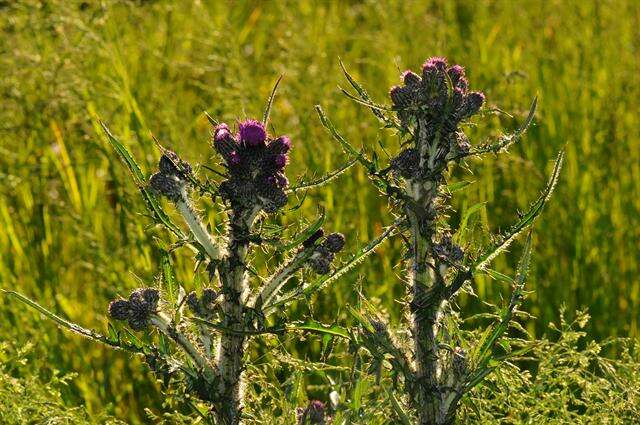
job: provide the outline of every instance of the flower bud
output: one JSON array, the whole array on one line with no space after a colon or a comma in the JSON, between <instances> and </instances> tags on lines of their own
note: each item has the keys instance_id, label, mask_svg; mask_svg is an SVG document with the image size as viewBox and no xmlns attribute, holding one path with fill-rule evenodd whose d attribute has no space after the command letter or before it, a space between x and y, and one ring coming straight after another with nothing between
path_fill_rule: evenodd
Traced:
<instances>
[{"instance_id":1,"label":"flower bud","mask_svg":"<svg viewBox=\"0 0 640 425\"><path fill-rule=\"evenodd\" d=\"M421 82L421 78L416 74L410 70L407 70L402 73L401 77L403 81L406 86L410 86L419 85Z\"/></svg>"},{"instance_id":2,"label":"flower bud","mask_svg":"<svg viewBox=\"0 0 640 425\"><path fill-rule=\"evenodd\" d=\"M274 157L274 166L278 169L284 169L284 168L288 162L288 156L284 154L279 154Z\"/></svg>"},{"instance_id":3,"label":"flower bud","mask_svg":"<svg viewBox=\"0 0 640 425\"><path fill-rule=\"evenodd\" d=\"M300 408L297 411L297 417L299 425L323 425L326 423L325 416L325 404L318 400L314 400L309 402L308 406L304 409Z\"/></svg>"},{"instance_id":4,"label":"flower bud","mask_svg":"<svg viewBox=\"0 0 640 425\"><path fill-rule=\"evenodd\" d=\"M287 188L289 184L289 182L287 178L284 174L280 173L279 173L274 177L276 177L276 181L278 186L281 188Z\"/></svg>"},{"instance_id":5,"label":"flower bud","mask_svg":"<svg viewBox=\"0 0 640 425\"><path fill-rule=\"evenodd\" d=\"M345 238L343 234L339 233L333 233L328 235L323 244L327 249L333 253L336 253L342 250L345 244Z\"/></svg>"},{"instance_id":6,"label":"flower bud","mask_svg":"<svg viewBox=\"0 0 640 425\"><path fill-rule=\"evenodd\" d=\"M160 172L153 174L150 178L149 185L154 194L166 196L170 200L174 202L180 200L183 196L183 191L186 186L185 182L175 175Z\"/></svg>"},{"instance_id":7,"label":"flower bud","mask_svg":"<svg viewBox=\"0 0 640 425\"><path fill-rule=\"evenodd\" d=\"M271 153L278 154L285 154L289 152L291 148L291 140L286 136L282 136L269 143L268 148Z\"/></svg>"},{"instance_id":8,"label":"flower bud","mask_svg":"<svg viewBox=\"0 0 640 425\"><path fill-rule=\"evenodd\" d=\"M234 166L236 166L240 164L241 162L241 158L239 154L235 151L229 153L228 164Z\"/></svg>"},{"instance_id":9,"label":"flower bud","mask_svg":"<svg viewBox=\"0 0 640 425\"><path fill-rule=\"evenodd\" d=\"M312 270L316 273L323 275L330 273L330 262L327 258L320 256L317 257L310 259L310 265Z\"/></svg>"},{"instance_id":10,"label":"flower bud","mask_svg":"<svg viewBox=\"0 0 640 425\"><path fill-rule=\"evenodd\" d=\"M479 111L485 100L484 94L480 92L470 92L465 98L463 102L462 106L460 110L460 114L461 118L466 118L471 116L475 114Z\"/></svg>"},{"instance_id":11,"label":"flower bud","mask_svg":"<svg viewBox=\"0 0 640 425\"><path fill-rule=\"evenodd\" d=\"M215 127L214 132L214 141L216 141L228 139L233 139L228 126L226 123L222 123Z\"/></svg>"},{"instance_id":12,"label":"flower bud","mask_svg":"<svg viewBox=\"0 0 640 425\"><path fill-rule=\"evenodd\" d=\"M197 295L195 291L191 291L186 297L185 301L187 306L191 312L195 314L199 314L199 300Z\"/></svg>"},{"instance_id":13,"label":"flower bud","mask_svg":"<svg viewBox=\"0 0 640 425\"><path fill-rule=\"evenodd\" d=\"M412 148L403 150L397 157L391 160L391 167L404 178L410 178L414 177L419 170L419 156L417 150Z\"/></svg>"},{"instance_id":14,"label":"flower bud","mask_svg":"<svg viewBox=\"0 0 640 425\"><path fill-rule=\"evenodd\" d=\"M211 288L205 288L203 291L201 300L204 307L207 308L211 307L213 303L217 300L219 294L214 290Z\"/></svg>"},{"instance_id":15,"label":"flower bud","mask_svg":"<svg viewBox=\"0 0 640 425\"><path fill-rule=\"evenodd\" d=\"M116 320L127 320L129 316L130 308L129 302L123 299L119 299L111 302L108 308L108 313L110 317Z\"/></svg>"}]
</instances>

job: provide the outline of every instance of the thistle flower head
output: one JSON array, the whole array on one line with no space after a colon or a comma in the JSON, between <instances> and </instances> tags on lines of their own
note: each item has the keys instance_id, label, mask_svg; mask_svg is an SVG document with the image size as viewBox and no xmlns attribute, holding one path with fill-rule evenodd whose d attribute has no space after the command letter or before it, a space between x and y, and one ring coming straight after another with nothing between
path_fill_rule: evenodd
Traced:
<instances>
[{"instance_id":1,"label":"thistle flower head","mask_svg":"<svg viewBox=\"0 0 640 425\"><path fill-rule=\"evenodd\" d=\"M429 68L433 67L439 71L443 71L446 69L447 65L447 59L443 57L431 57L424 63L423 68Z\"/></svg>"},{"instance_id":2,"label":"thistle flower head","mask_svg":"<svg viewBox=\"0 0 640 425\"><path fill-rule=\"evenodd\" d=\"M415 147L403 150L391 163L392 168L399 175L406 179L423 178L432 175L433 169L442 170L446 169L446 161L459 158L469 151L467 143L456 143L463 139L457 136L460 122L477 113L484 102L484 95L479 92L469 92L464 68L456 64L448 67L446 58L432 57L423 64L422 78L410 71L406 71L401 75L404 85L391 87L390 97L402 127L415 135ZM427 164L430 169L419 170L421 164ZM422 157L427 150L430 156L429 161ZM426 144L430 149L424 149Z\"/></svg>"},{"instance_id":3,"label":"thistle flower head","mask_svg":"<svg viewBox=\"0 0 640 425\"><path fill-rule=\"evenodd\" d=\"M289 183L283 172L289 160L288 153L291 148L291 141L286 135L273 139L269 137L263 124L255 120L247 120L239 124L238 141L232 136L227 124L220 124L215 128L213 146L224 160L224 165L229 173L229 179L222 182L219 191L224 200L228 201L234 210L251 209L257 206L266 212L274 212L286 205L287 197L285 191Z\"/></svg>"},{"instance_id":4,"label":"thistle flower head","mask_svg":"<svg viewBox=\"0 0 640 425\"><path fill-rule=\"evenodd\" d=\"M333 233L328 235L323 244L323 246L327 248L330 252L336 253L342 250L345 244L345 236L341 233Z\"/></svg>"},{"instance_id":5,"label":"thistle flower head","mask_svg":"<svg viewBox=\"0 0 640 425\"><path fill-rule=\"evenodd\" d=\"M260 146L264 145L267 135L266 130L263 124L256 120L247 120L239 123L239 135L240 141L246 145L251 147Z\"/></svg>"},{"instance_id":6,"label":"thistle flower head","mask_svg":"<svg viewBox=\"0 0 640 425\"><path fill-rule=\"evenodd\" d=\"M133 291L130 295L129 300L118 299L113 301L109 304L108 311L109 315L115 320L128 321L129 326L135 330L140 330L144 329L148 326L150 315L157 311L159 299L159 291L154 288L142 288Z\"/></svg>"}]
</instances>

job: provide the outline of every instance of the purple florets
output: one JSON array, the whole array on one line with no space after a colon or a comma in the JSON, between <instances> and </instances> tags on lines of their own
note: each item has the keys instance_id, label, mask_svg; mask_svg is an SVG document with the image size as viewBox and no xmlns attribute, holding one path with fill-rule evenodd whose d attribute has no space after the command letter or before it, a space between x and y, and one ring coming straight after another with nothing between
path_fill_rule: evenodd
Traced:
<instances>
[{"instance_id":1,"label":"purple florets","mask_svg":"<svg viewBox=\"0 0 640 425\"><path fill-rule=\"evenodd\" d=\"M443 57L432 57L427 60L423 66L423 70L426 67L430 68L433 67L438 70L440 71L444 71L446 69L447 65L447 59Z\"/></svg>"},{"instance_id":2,"label":"purple florets","mask_svg":"<svg viewBox=\"0 0 640 425\"><path fill-rule=\"evenodd\" d=\"M277 169L283 169L286 165L288 161L288 156L284 154L279 154L274 157L274 165L275 165Z\"/></svg>"},{"instance_id":3,"label":"purple florets","mask_svg":"<svg viewBox=\"0 0 640 425\"><path fill-rule=\"evenodd\" d=\"M254 120L248 120L239 123L239 137L240 141L246 145L251 147L260 146L264 145L267 135L266 130L264 126L261 122Z\"/></svg>"},{"instance_id":4,"label":"purple florets","mask_svg":"<svg viewBox=\"0 0 640 425\"><path fill-rule=\"evenodd\" d=\"M288 153L291 148L291 141L286 135L273 139L269 137L263 124L254 120L248 120L239 124L238 136L234 137L226 124L220 124L215 128L213 146L224 160L230 177L220 185L220 193L223 199L229 202L234 210L250 209L257 206L268 212L275 212L285 204L287 199L285 191L289 183L283 172L289 160Z\"/></svg>"}]
</instances>

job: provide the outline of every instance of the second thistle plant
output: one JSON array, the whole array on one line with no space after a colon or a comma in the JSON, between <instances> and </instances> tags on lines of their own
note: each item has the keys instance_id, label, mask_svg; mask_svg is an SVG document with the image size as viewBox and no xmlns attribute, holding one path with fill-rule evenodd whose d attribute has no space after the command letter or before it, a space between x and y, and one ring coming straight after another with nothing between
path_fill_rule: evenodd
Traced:
<instances>
[{"instance_id":1,"label":"second thistle plant","mask_svg":"<svg viewBox=\"0 0 640 425\"><path fill-rule=\"evenodd\" d=\"M379 372L383 364L390 364L394 376L401 377L411 413L406 413L401 403L394 398L394 408L403 422L408 423L412 415L420 425L439 425L454 423L461 398L484 378L493 368L489 366L490 361L499 361L494 354L495 346L508 327L524 295L524 286L532 242L529 237L516 277L512 279L513 289L510 303L501 312L499 321L486 331L480 340L463 347L452 301L460 294L462 288L478 273L485 272L490 262L510 245L536 218L549 198L557 180L563 155L559 155L552 175L543 193L506 233L493 238L494 242L475 255L455 243L447 218L449 194L449 168L460 161L486 153L503 151L520 138L531 122L536 105L534 101L525 123L514 133L501 136L496 142L473 147L462 129L467 120L478 113L485 101L484 93L469 90L464 68L459 65L449 66L445 58L433 57L424 63L420 75L411 71L402 73L402 85L390 89L391 108L374 103L364 88L343 68L346 77L357 93L347 95L370 108L376 117L388 128L397 129L402 150L390 160L387 168L379 168L377 160L369 159L365 152L359 152L340 135L319 107L317 107L322 122L348 153L357 154L359 162L366 167L373 183L390 201L394 212L402 223L407 256L405 281L407 286L406 321L397 332L392 330L370 303L363 299L364 312L351 311L360 324L360 336L355 342L372 356L372 369Z\"/></svg>"}]
</instances>

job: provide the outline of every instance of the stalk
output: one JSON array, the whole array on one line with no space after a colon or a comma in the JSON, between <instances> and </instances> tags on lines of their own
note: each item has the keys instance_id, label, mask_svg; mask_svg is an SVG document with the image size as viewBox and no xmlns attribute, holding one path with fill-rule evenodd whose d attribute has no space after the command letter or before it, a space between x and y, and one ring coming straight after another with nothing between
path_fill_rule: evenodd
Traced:
<instances>
[{"instance_id":1,"label":"stalk","mask_svg":"<svg viewBox=\"0 0 640 425\"><path fill-rule=\"evenodd\" d=\"M175 204L177 209L184 219L195 238L201 245L212 260L217 260L221 254L218 246L204 226L199 216L190 204L185 193Z\"/></svg>"},{"instance_id":2,"label":"stalk","mask_svg":"<svg viewBox=\"0 0 640 425\"><path fill-rule=\"evenodd\" d=\"M440 369L437 340L438 322L442 302L434 272L431 245L432 236L436 231L434 222L427 219L428 213L433 207L435 189L431 190L430 184L435 188L435 182L415 183L408 181L413 201L411 208L406 208L406 213L410 223L412 255L409 262L407 271L411 294L411 325L415 356L414 364L416 385L413 400L414 406L421 425L445 423L440 418L441 407L443 402L439 386Z\"/></svg>"},{"instance_id":3,"label":"stalk","mask_svg":"<svg viewBox=\"0 0 640 425\"><path fill-rule=\"evenodd\" d=\"M230 221L228 253L220 265L219 270L222 287L222 295L223 327L236 332L223 332L219 340L216 360L219 377L217 392L218 407L216 412L218 423L228 425L239 424L243 405L243 384L242 380L243 358L246 347L246 338L243 332L245 325L245 311L248 289L246 268L245 263L248 252L249 244L247 239L259 208L248 211L234 211Z\"/></svg>"}]
</instances>

